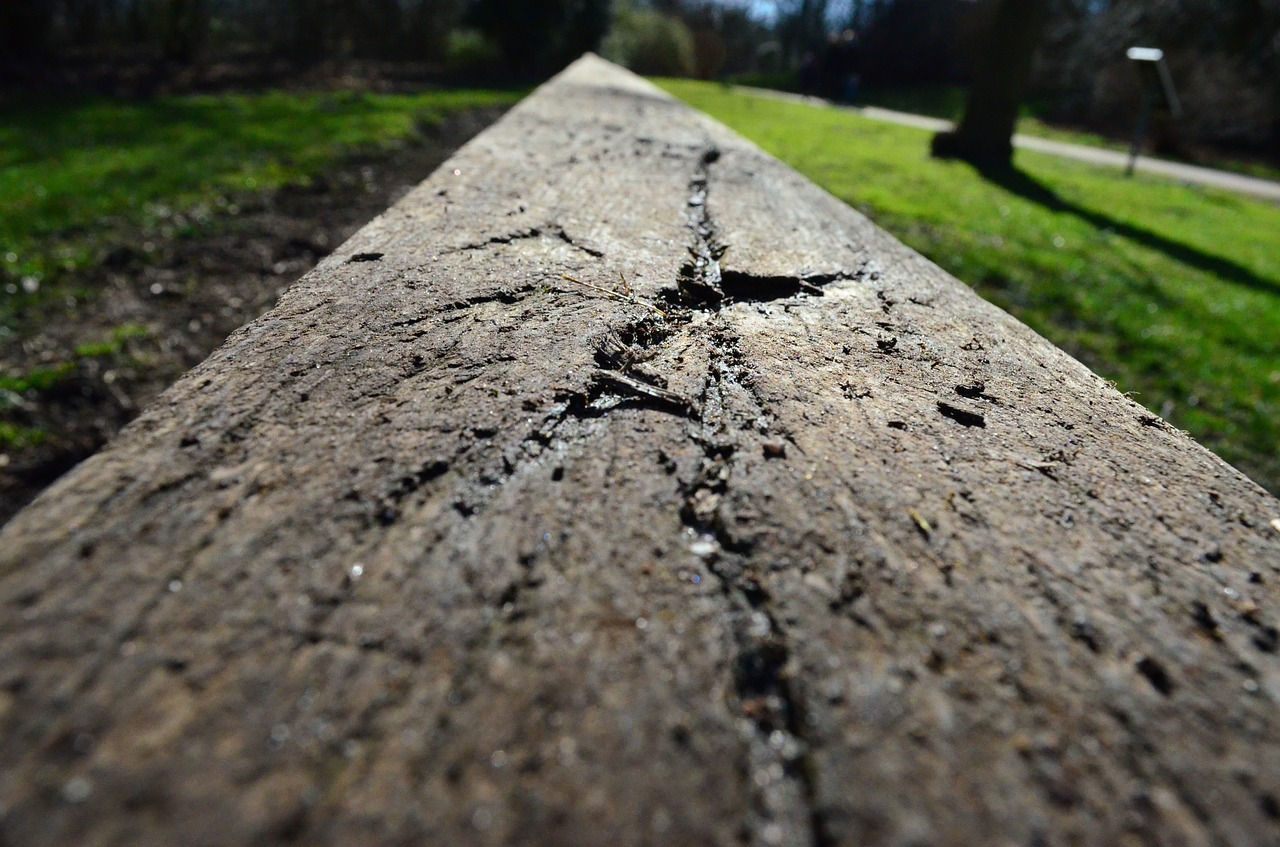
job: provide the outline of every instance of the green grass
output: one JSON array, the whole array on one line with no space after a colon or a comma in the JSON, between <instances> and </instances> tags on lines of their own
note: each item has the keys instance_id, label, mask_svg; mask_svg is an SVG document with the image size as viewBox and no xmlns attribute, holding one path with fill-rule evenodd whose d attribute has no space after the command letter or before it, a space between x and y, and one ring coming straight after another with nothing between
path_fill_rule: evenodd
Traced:
<instances>
[{"instance_id":1,"label":"green grass","mask_svg":"<svg viewBox=\"0 0 1280 847\"><path fill-rule=\"evenodd\" d=\"M53 389L67 377L75 368L71 362L63 362L52 366L35 368L16 375L0 375L0 409L7 405L2 398L5 393L19 395L44 393Z\"/></svg>"},{"instance_id":2,"label":"green grass","mask_svg":"<svg viewBox=\"0 0 1280 847\"><path fill-rule=\"evenodd\" d=\"M124 352L129 341L149 337L150 333L147 328L136 324L126 324L114 328L109 337L99 342L94 342L78 345L73 352L78 359L94 358L105 358L119 355Z\"/></svg>"},{"instance_id":3,"label":"green grass","mask_svg":"<svg viewBox=\"0 0 1280 847\"><path fill-rule=\"evenodd\" d=\"M850 112L771 101L696 82L661 81L664 88L745 135L850 204L1110 379L1273 491L1280 491L1280 208L1220 192L1194 189L1153 177L1122 178L1121 173L1021 150L1016 158L1022 176L993 183L965 164L930 159L927 132L868 120Z\"/></svg>"},{"instance_id":4,"label":"green grass","mask_svg":"<svg viewBox=\"0 0 1280 847\"><path fill-rule=\"evenodd\" d=\"M958 122L963 113L966 97L965 89L957 86L933 85L934 86L866 87L858 92L856 106L871 106ZM1031 102L1021 109L1022 119L1018 128L1019 133L1063 142L1097 147L1128 153L1132 144L1129 137L1113 137L1064 126L1044 119L1051 110L1046 102ZM1258 161L1241 160L1218 152L1192 162L1197 165L1224 170L1264 179L1280 180L1280 168ZM784 74L743 76L731 80L733 84L791 92L799 92L798 77L794 74Z\"/></svg>"},{"instance_id":5,"label":"green grass","mask_svg":"<svg viewBox=\"0 0 1280 847\"><path fill-rule=\"evenodd\" d=\"M24 399L58 390L78 369L81 363L91 359L135 361L129 350L129 342L150 337L148 328L135 324L125 324L117 327L102 341L83 344L76 347L72 360L34 368L18 374L10 374L0 371L0 413L22 403ZM37 446L48 440L48 433L41 429L21 426L8 421L0 420L0 449L20 449Z\"/></svg>"},{"instance_id":6,"label":"green grass","mask_svg":"<svg viewBox=\"0 0 1280 847\"><path fill-rule=\"evenodd\" d=\"M20 426L6 422L0 420L0 449L19 449L37 446L45 442L48 438L48 434L44 431Z\"/></svg>"},{"instance_id":7,"label":"green grass","mask_svg":"<svg viewBox=\"0 0 1280 847\"><path fill-rule=\"evenodd\" d=\"M58 275L96 261L104 248L103 235L124 227L154 228L162 234L181 234L220 218L243 195L268 192L290 183L304 183L345 157L387 149L454 111L515 101L516 92L449 91L407 95L266 93L262 94L172 97L143 102L94 100L8 107L0 114L0 321L0 328L12 329L19 309L55 294Z\"/></svg>"}]
</instances>

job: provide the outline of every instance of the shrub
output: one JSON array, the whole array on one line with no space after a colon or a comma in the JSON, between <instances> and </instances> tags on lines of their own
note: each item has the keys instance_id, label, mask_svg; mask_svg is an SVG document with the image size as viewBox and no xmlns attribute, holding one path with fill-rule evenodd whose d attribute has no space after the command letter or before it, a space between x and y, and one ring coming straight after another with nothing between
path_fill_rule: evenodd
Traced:
<instances>
[{"instance_id":1,"label":"shrub","mask_svg":"<svg viewBox=\"0 0 1280 847\"><path fill-rule=\"evenodd\" d=\"M603 51L606 57L640 74L660 76L692 76L696 68L694 39L688 27L678 19L652 10L623 7L618 10L612 27L603 44Z\"/></svg>"},{"instance_id":2,"label":"shrub","mask_svg":"<svg viewBox=\"0 0 1280 847\"><path fill-rule=\"evenodd\" d=\"M461 74L474 74L492 70L499 64L499 55L496 46L482 33L473 29L457 29L449 34L446 51L446 65L450 72Z\"/></svg>"}]
</instances>

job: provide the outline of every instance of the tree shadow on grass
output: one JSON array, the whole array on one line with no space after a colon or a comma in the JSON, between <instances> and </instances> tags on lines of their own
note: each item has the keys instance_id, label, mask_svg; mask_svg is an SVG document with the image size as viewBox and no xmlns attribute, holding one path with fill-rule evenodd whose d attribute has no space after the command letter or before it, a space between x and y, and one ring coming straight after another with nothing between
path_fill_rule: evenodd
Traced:
<instances>
[{"instance_id":1,"label":"tree shadow on grass","mask_svg":"<svg viewBox=\"0 0 1280 847\"><path fill-rule=\"evenodd\" d=\"M1271 295L1280 295L1280 282L1266 278L1231 260L1209 253L1159 234L1149 229L1120 221L1101 212L1086 208L1063 198L1047 186L1016 167L976 169L985 180L1051 211L1068 213L1101 230L1107 230L1140 245L1164 253L1169 258L1227 281Z\"/></svg>"}]
</instances>

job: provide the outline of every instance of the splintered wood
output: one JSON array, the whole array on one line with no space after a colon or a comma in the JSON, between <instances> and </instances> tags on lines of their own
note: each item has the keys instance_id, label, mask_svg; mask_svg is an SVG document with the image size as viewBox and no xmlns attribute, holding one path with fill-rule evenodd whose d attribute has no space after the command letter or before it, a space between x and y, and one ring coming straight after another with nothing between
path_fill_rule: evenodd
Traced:
<instances>
[{"instance_id":1,"label":"splintered wood","mask_svg":"<svg viewBox=\"0 0 1280 847\"><path fill-rule=\"evenodd\" d=\"M15 845L178 844L973 845L1262 844L1280 841L1280 502L1016 321L754 146L625 72L589 56L539 90L339 250L162 397L109 447L58 482L0 534L0 843Z\"/></svg>"}]
</instances>

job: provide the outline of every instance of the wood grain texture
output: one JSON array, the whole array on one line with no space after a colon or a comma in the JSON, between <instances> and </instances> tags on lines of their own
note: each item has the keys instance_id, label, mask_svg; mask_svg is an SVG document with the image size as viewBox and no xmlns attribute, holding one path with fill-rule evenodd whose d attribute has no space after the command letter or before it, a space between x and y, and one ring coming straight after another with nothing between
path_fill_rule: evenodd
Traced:
<instances>
[{"instance_id":1,"label":"wood grain texture","mask_svg":"<svg viewBox=\"0 0 1280 847\"><path fill-rule=\"evenodd\" d=\"M15 517L0 540L0 844L94 844L1247 845L1280 843L1280 502L1013 319L754 146L619 69L588 56L526 100L291 289L278 305L181 380L118 438Z\"/></svg>"}]
</instances>

